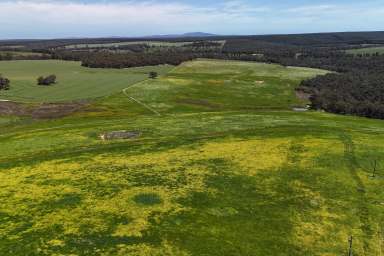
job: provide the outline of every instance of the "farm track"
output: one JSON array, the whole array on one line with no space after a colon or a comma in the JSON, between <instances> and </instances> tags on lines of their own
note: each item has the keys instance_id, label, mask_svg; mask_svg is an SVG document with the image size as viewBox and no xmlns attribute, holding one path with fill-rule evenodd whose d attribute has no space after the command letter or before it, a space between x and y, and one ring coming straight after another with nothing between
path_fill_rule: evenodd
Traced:
<instances>
[{"instance_id":1,"label":"farm track","mask_svg":"<svg viewBox=\"0 0 384 256\"><path fill-rule=\"evenodd\" d=\"M344 132L340 137L340 138L344 145L344 159L345 159L352 178L356 184L357 187L358 201L357 213L360 221L360 228L363 232L364 236L362 239L363 247L366 255L371 255L372 251L370 248L369 241L374 237L374 232L370 224L368 203L366 193L366 188L361 178L359 177L357 169L360 167L356 159L355 154L355 146L352 139L350 135Z\"/></svg>"},{"instance_id":2,"label":"farm track","mask_svg":"<svg viewBox=\"0 0 384 256\"><path fill-rule=\"evenodd\" d=\"M124 95L128 97L128 98L142 106L158 116L161 116L161 114L157 111L152 108L146 104L138 100L133 97L132 97L125 91L128 89L132 87L131 85L130 87L128 87L124 89L123 90Z\"/></svg>"}]
</instances>

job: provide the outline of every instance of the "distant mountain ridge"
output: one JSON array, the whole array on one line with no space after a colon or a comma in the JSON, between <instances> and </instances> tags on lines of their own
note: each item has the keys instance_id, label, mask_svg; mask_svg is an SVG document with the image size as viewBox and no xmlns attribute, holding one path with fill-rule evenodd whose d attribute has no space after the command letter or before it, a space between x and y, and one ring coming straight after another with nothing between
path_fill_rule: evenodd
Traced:
<instances>
[{"instance_id":1,"label":"distant mountain ridge","mask_svg":"<svg viewBox=\"0 0 384 256\"><path fill-rule=\"evenodd\" d=\"M200 37L210 37L217 36L219 35L209 33L201 32L191 32L182 34L177 34L159 35L154 35L144 37L146 38L182 38L191 37L195 38Z\"/></svg>"}]
</instances>

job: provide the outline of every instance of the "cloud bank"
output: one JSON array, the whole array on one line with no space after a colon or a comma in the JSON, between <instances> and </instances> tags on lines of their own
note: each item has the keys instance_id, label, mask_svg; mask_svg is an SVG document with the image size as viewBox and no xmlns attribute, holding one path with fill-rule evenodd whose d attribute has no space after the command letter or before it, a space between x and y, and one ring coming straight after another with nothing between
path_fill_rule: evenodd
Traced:
<instances>
[{"instance_id":1,"label":"cloud bank","mask_svg":"<svg viewBox=\"0 0 384 256\"><path fill-rule=\"evenodd\" d=\"M156 34L169 34L196 31L201 31L222 34L256 34L343 31L362 30L382 30L380 24L384 24L384 1L376 1L369 4L365 3L343 4L328 3L303 5L295 4L288 5L270 4L263 4L252 1L229 1L206 5L177 2L162 3L158 1L134 1L114 2L100 1L96 2L62 1L16 1L0 0L0 38L39 38L85 36L93 37L102 36L138 36Z\"/></svg>"}]
</instances>

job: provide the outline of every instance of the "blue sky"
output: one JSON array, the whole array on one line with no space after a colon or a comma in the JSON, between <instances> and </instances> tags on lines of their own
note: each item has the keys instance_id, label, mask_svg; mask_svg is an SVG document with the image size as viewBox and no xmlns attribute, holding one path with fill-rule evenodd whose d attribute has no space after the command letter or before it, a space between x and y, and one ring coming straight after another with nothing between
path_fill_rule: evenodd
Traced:
<instances>
[{"instance_id":1,"label":"blue sky","mask_svg":"<svg viewBox=\"0 0 384 256\"><path fill-rule=\"evenodd\" d=\"M15 38L48 38L81 37L126 36L139 36L157 34L172 34L199 31L220 34L263 34L319 32L384 30L384 0L363 1L349 0L320 0L316 1L302 0L231 0L225 1L205 0L181 0L175 1L145 0L140 1L102 0L0 0L0 39Z\"/></svg>"}]
</instances>

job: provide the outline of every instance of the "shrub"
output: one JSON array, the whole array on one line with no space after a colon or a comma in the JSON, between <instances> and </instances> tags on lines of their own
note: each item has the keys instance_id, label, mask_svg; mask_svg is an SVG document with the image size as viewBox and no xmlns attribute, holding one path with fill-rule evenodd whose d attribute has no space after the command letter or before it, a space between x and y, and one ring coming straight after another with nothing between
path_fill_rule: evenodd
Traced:
<instances>
[{"instance_id":1,"label":"shrub","mask_svg":"<svg viewBox=\"0 0 384 256\"><path fill-rule=\"evenodd\" d=\"M50 75L46 77L41 76L37 79L38 85L49 85L54 84L56 83L56 79L57 79L55 75Z\"/></svg>"},{"instance_id":2,"label":"shrub","mask_svg":"<svg viewBox=\"0 0 384 256\"><path fill-rule=\"evenodd\" d=\"M10 80L6 78L2 77L2 75L0 75L0 90L9 90L10 88Z\"/></svg>"},{"instance_id":3,"label":"shrub","mask_svg":"<svg viewBox=\"0 0 384 256\"><path fill-rule=\"evenodd\" d=\"M156 79L158 77L158 73L157 72L153 72L153 71L149 73L149 78L152 79Z\"/></svg>"}]
</instances>

